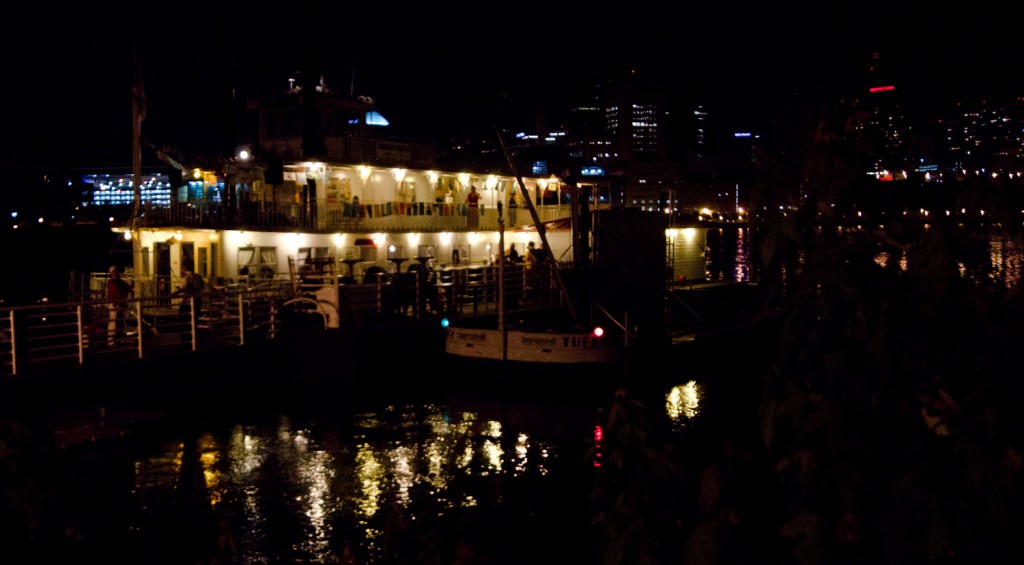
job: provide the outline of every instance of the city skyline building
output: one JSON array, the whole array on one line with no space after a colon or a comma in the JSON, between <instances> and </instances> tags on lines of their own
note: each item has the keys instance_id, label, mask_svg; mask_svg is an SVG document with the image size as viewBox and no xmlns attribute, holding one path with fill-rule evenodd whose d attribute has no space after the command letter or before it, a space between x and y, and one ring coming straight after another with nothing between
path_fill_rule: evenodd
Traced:
<instances>
[{"instance_id":1,"label":"city skyline building","mask_svg":"<svg viewBox=\"0 0 1024 565\"><path fill-rule=\"evenodd\" d=\"M907 115L905 90L899 83L899 78L884 71L880 54L876 51L872 54L867 73L866 89L859 92L851 101L849 112L851 113L849 135L860 143L859 147L863 151L864 161L860 165L867 168L866 173L884 181L903 178L916 164L911 152L914 147L914 126ZM857 87L864 88L864 84Z\"/></svg>"},{"instance_id":2,"label":"city skyline building","mask_svg":"<svg viewBox=\"0 0 1024 565\"><path fill-rule=\"evenodd\" d=\"M606 128L617 150L617 160L632 161L655 160L663 160L668 157L669 113L663 91L656 85L649 82L637 80L611 81L603 94L603 100Z\"/></svg>"},{"instance_id":3,"label":"city skyline building","mask_svg":"<svg viewBox=\"0 0 1024 565\"><path fill-rule=\"evenodd\" d=\"M945 165L950 171L964 173L1009 173L1020 174L1024 165L1024 101L1018 97L1007 101L982 100L972 103L959 103L949 111L944 121Z\"/></svg>"},{"instance_id":4,"label":"city skyline building","mask_svg":"<svg viewBox=\"0 0 1024 565\"><path fill-rule=\"evenodd\" d=\"M630 74L611 80L591 78L533 105L533 109L503 123L512 151L526 174L558 175L587 170L587 181L603 184L599 193L618 204L644 207L661 206L670 193L670 209L685 210L719 206L718 199L729 201L767 167L789 170L795 179L811 148L831 138L849 144L858 159L859 172L885 181L925 171L933 178L944 172L985 171L1016 172L1024 155L1024 104L1019 97L1005 100L983 97L946 108L942 119L932 121L914 106L927 93L903 88L902 77L887 70L877 50L845 90L833 84L793 84L778 96L774 112L746 128L735 127L734 109L708 103L693 92L666 91L658 82ZM283 91L245 102L236 144L288 159L321 155L328 159L426 167L433 163L494 171L507 165L491 129L444 146L441 139L393 137L373 98L345 96L328 87L322 75L304 77L300 72ZM208 161L231 157L199 156ZM105 195L116 200L116 190Z\"/></svg>"}]
</instances>

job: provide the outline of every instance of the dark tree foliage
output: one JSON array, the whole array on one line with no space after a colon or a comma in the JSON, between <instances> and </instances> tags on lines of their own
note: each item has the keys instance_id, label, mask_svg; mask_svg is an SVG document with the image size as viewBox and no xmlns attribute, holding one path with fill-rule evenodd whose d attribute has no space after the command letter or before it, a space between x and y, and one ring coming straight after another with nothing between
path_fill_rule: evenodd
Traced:
<instances>
[{"instance_id":1,"label":"dark tree foliage","mask_svg":"<svg viewBox=\"0 0 1024 565\"><path fill-rule=\"evenodd\" d=\"M777 498L783 505L777 532L783 549L773 563L1022 563L1024 552L1013 536L1024 526L1021 502L1021 313L1020 284L999 284L993 274L992 240L1017 238L1011 211L1020 212L1006 187L972 181L956 185L957 204L969 212L933 210L903 214L896 199L873 199L872 219L852 223L848 208L821 205L808 197L794 213L776 215L760 227L763 282L780 317L777 355L763 379L761 410L762 434ZM823 166L819 176L805 178L807 193L835 195L848 206L861 202L869 187L842 183ZM987 218L974 211L985 208L991 212Z\"/></svg>"}]
</instances>

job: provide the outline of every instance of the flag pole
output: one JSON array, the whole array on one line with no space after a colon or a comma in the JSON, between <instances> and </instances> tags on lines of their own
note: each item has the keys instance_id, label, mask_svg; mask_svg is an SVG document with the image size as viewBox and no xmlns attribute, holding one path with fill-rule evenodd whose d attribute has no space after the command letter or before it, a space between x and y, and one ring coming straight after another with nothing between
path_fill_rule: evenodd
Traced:
<instances>
[{"instance_id":1,"label":"flag pole","mask_svg":"<svg viewBox=\"0 0 1024 565\"><path fill-rule=\"evenodd\" d=\"M142 179L141 162L141 124L145 117L145 95L141 75L140 64L136 45L134 56L134 74L132 90L132 136L133 200L132 213L130 223L130 234L132 238L133 264L133 275L132 280L137 296L141 296L139 282L143 264L142 249L140 238L139 223L141 204L141 183Z\"/></svg>"}]
</instances>

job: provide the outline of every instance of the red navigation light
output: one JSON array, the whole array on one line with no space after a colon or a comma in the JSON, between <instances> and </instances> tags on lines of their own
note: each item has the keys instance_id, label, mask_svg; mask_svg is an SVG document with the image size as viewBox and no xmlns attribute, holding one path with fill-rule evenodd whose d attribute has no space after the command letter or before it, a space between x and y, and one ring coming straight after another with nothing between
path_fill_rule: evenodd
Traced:
<instances>
[{"instance_id":1,"label":"red navigation light","mask_svg":"<svg viewBox=\"0 0 1024 565\"><path fill-rule=\"evenodd\" d=\"M593 337L601 337L604 335L604 331L602 327L598 326L593 329L592 334Z\"/></svg>"}]
</instances>

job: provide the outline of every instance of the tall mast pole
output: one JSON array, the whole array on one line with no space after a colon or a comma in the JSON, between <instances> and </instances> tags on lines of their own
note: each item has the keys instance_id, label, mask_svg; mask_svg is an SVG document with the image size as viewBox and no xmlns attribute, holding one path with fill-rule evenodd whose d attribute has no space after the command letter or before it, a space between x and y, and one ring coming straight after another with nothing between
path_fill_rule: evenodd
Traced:
<instances>
[{"instance_id":1,"label":"tall mast pole","mask_svg":"<svg viewBox=\"0 0 1024 565\"><path fill-rule=\"evenodd\" d=\"M497 204L499 231L498 278L498 323L501 339L502 354L501 358L502 362L502 371L504 371L504 363L507 359L507 345L508 341L505 323L505 269L504 238L505 226L503 212L503 204L500 199Z\"/></svg>"},{"instance_id":2,"label":"tall mast pole","mask_svg":"<svg viewBox=\"0 0 1024 565\"><path fill-rule=\"evenodd\" d=\"M141 183L142 179L141 162L141 123L145 119L146 101L141 75L140 63L136 46L134 57L134 74L132 92L132 130L133 152L132 156L133 178L133 205L130 226L132 240L133 258L133 283L136 287L137 295L140 295L138 284L143 263L139 226L141 203Z\"/></svg>"},{"instance_id":3,"label":"tall mast pole","mask_svg":"<svg viewBox=\"0 0 1024 565\"><path fill-rule=\"evenodd\" d=\"M550 255L551 248L546 237L546 230L534 205L516 164L512 157L502 133L495 124L494 128L507 162L517 181L520 191L532 217L545 250L549 255L548 259L552 264L552 269L560 292L574 323L578 320L573 301L569 295L560 270L554 263L554 257Z\"/></svg>"}]
</instances>

